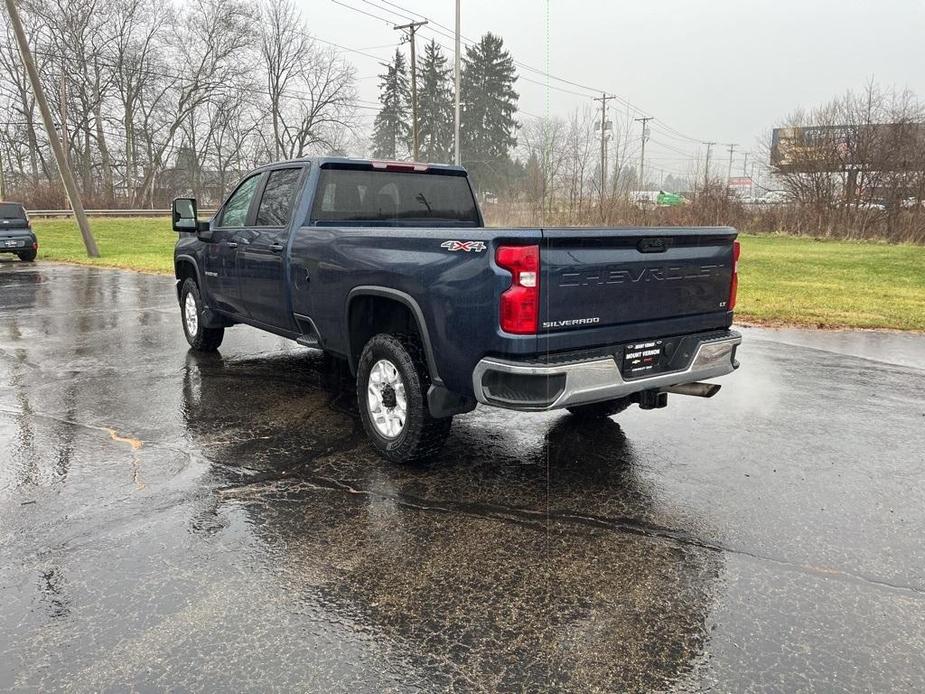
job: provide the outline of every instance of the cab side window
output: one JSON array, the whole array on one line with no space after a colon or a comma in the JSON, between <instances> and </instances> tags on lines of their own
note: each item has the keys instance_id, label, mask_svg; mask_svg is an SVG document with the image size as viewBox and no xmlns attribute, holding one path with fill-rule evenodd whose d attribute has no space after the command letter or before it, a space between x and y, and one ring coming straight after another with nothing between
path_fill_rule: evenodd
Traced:
<instances>
[{"instance_id":1,"label":"cab side window","mask_svg":"<svg viewBox=\"0 0 925 694\"><path fill-rule=\"evenodd\" d=\"M297 192L302 171L300 167L274 170L270 174L260 202L256 220L256 227L282 227L287 225L290 218L292 206Z\"/></svg>"},{"instance_id":2,"label":"cab side window","mask_svg":"<svg viewBox=\"0 0 925 694\"><path fill-rule=\"evenodd\" d=\"M225 204L218 227L243 227L246 222L249 209L261 174L256 174L242 182Z\"/></svg>"}]
</instances>

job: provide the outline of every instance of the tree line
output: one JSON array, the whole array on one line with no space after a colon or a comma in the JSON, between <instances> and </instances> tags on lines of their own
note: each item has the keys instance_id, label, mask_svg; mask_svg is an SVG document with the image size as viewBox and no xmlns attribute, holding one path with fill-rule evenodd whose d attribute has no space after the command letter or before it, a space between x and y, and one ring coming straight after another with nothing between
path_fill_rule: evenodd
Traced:
<instances>
[{"instance_id":1,"label":"tree line","mask_svg":"<svg viewBox=\"0 0 925 694\"><path fill-rule=\"evenodd\" d=\"M30 0L22 3L23 18L45 92L87 208L164 207L176 195L194 195L206 206L216 204L243 172L270 161L319 154L355 154L392 159L410 158L412 146L410 69L406 46L397 49L379 80L379 107L364 105L357 97L355 68L338 49L312 37L292 0ZM636 185L631 117L622 118L610 137L607 190L600 191L599 133L593 108L578 109L566 118L539 118L518 112L517 66L501 37L487 32L462 57L461 157L484 201L498 199L539 212L566 212L568 221L590 221L587 215L604 201L611 205ZM0 183L5 198L21 200L32 208L57 208L66 205L56 166L12 32L5 15L0 48ZM450 52L432 39L419 49L416 69L420 159L448 163L454 159L454 83ZM376 114L371 130L365 129L361 117L372 110Z\"/></svg>"},{"instance_id":2,"label":"tree line","mask_svg":"<svg viewBox=\"0 0 925 694\"><path fill-rule=\"evenodd\" d=\"M481 192L508 190L512 175L517 178L517 166L512 156L519 124L516 118L518 95L514 87L517 77L514 61L498 36L486 32L477 43L467 47L461 66L461 99L460 138L461 162L469 171ZM432 40L425 44L417 66L409 66L404 54L399 48L380 78L380 110L375 119L372 135L372 156L379 158L395 159L410 157L412 150L413 115L410 70L416 69L419 155L423 161L451 163L454 158L455 132L453 69L441 45Z\"/></svg>"},{"instance_id":3,"label":"tree line","mask_svg":"<svg viewBox=\"0 0 925 694\"><path fill-rule=\"evenodd\" d=\"M774 179L791 204L779 223L784 230L847 237L877 237L908 241L925 241L925 104L909 89L885 88L870 81L861 91L849 91L815 108L796 110L781 121L776 143L769 134L764 147L773 167Z\"/></svg>"},{"instance_id":4,"label":"tree line","mask_svg":"<svg viewBox=\"0 0 925 694\"><path fill-rule=\"evenodd\" d=\"M416 70L420 159L450 163L454 153L454 86L450 52L434 40L423 43L413 69L405 47L397 49L379 79L379 104L366 104L357 97L356 69L337 47L311 35L293 0L23 0L21 11L37 67L86 207L165 207L175 195L195 195L205 207L216 204L244 171L273 160L321 154L358 154L394 160L411 156L410 69ZM911 92L869 85L813 109L795 111L779 124L785 128L814 128L812 146L791 148L789 158L804 157L800 165L777 167L772 184L786 192L792 204L754 212L728 199L725 182L699 174L700 162L692 159L690 172L664 181L638 181L639 141L631 113L610 112L603 173L600 151L600 111L588 105L563 116L541 117L518 111L517 65L500 36L488 33L466 48L462 61L461 154L491 219L500 223L734 223L744 228L842 236L873 236L922 241L925 235L925 105ZM0 40L0 195L34 208L57 208L65 205L56 165L5 13ZM697 194L684 211L639 211L631 191L654 188ZM376 113L371 129L364 127L363 114ZM764 153L772 159L770 138Z\"/></svg>"},{"instance_id":5,"label":"tree line","mask_svg":"<svg viewBox=\"0 0 925 694\"><path fill-rule=\"evenodd\" d=\"M242 172L268 161L348 148L358 133L355 69L337 50L310 37L303 18L291 0L267 0L258 4L241 0L32 0L22 4L23 19L43 86L87 207L162 207L175 195L192 194L213 205ZM60 207L65 203L54 161L6 14L0 42L0 160L4 196L37 207Z\"/></svg>"},{"instance_id":6,"label":"tree line","mask_svg":"<svg viewBox=\"0 0 925 694\"><path fill-rule=\"evenodd\" d=\"M534 220L544 214L568 223L586 223L598 220L624 201L639 184L637 167L638 143L634 136L632 114L611 114L615 126L608 131L607 173L606 186L602 189L600 146L599 113L589 106L576 109L566 117L544 117L518 112L517 74L515 62L499 37L488 32L466 49L461 68L461 164L467 168L484 202L492 205L499 199L502 205L520 212L520 221ZM425 162L451 162L454 158L454 97L453 70L442 46L433 39L425 43L416 67L419 156ZM388 159L402 159L412 156L413 111L409 61L404 51L398 49L379 78L380 108L374 122L371 140L371 156ZM668 181L674 185L688 185L687 181Z\"/></svg>"}]
</instances>

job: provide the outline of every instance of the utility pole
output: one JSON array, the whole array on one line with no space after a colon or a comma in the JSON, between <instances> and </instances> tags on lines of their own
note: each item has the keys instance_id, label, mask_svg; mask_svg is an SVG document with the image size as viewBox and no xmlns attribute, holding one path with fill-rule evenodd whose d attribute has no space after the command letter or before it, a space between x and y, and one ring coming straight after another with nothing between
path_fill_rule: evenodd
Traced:
<instances>
[{"instance_id":1,"label":"utility pole","mask_svg":"<svg viewBox=\"0 0 925 694\"><path fill-rule=\"evenodd\" d=\"M417 161L419 157L419 144L417 110L416 69L416 62L415 35L418 28L428 23L426 19L422 21L412 22L407 24L394 26L394 30L407 31L411 49L411 77L412 99L412 131L413 153L413 160Z\"/></svg>"},{"instance_id":2,"label":"utility pole","mask_svg":"<svg viewBox=\"0 0 925 694\"><path fill-rule=\"evenodd\" d=\"M458 167L461 163L460 146L460 103L461 73L461 35L460 8L461 0L456 0L455 7L456 11L455 18L455 122L454 155L454 162Z\"/></svg>"},{"instance_id":3,"label":"utility pole","mask_svg":"<svg viewBox=\"0 0 925 694\"><path fill-rule=\"evenodd\" d=\"M607 121L606 117L607 109L607 102L615 98L602 92L602 96L592 100L601 102L601 123L600 127L601 133L601 201L602 207L606 189L607 171L607 150L606 146L607 138Z\"/></svg>"},{"instance_id":4,"label":"utility pole","mask_svg":"<svg viewBox=\"0 0 925 694\"><path fill-rule=\"evenodd\" d=\"M707 146L705 165L704 188L704 192L708 191L709 185L710 161L712 147L716 145L716 142L705 142L706 148Z\"/></svg>"},{"instance_id":5,"label":"utility pole","mask_svg":"<svg viewBox=\"0 0 925 694\"><path fill-rule=\"evenodd\" d=\"M640 167L640 183L641 189L645 189L645 150L648 134L647 123L654 118L652 117L643 117L634 119L637 122L642 122L641 148Z\"/></svg>"},{"instance_id":6,"label":"utility pole","mask_svg":"<svg viewBox=\"0 0 925 694\"><path fill-rule=\"evenodd\" d=\"M67 126L67 84L65 75L62 74L59 82L60 120L61 139L64 158L67 167L70 167L69 136Z\"/></svg>"},{"instance_id":7,"label":"utility pole","mask_svg":"<svg viewBox=\"0 0 925 694\"><path fill-rule=\"evenodd\" d=\"M729 182L731 178L733 163L734 152L738 144L728 144L729 159L726 186L729 187Z\"/></svg>"},{"instance_id":8,"label":"utility pole","mask_svg":"<svg viewBox=\"0 0 925 694\"><path fill-rule=\"evenodd\" d=\"M66 77L62 73L59 83L60 119L60 124L62 144L65 162L70 164L69 157L69 137L67 127L67 86Z\"/></svg>"},{"instance_id":9,"label":"utility pole","mask_svg":"<svg viewBox=\"0 0 925 694\"><path fill-rule=\"evenodd\" d=\"M45 129L54 154L67 195L69 199L89 257L99 257L99 251L91 232L75 181L64 154L39 77L14 0L4 0L15 33L20 53L30 81L35 99L39 107Z\"/></svg>"}]
</instances>

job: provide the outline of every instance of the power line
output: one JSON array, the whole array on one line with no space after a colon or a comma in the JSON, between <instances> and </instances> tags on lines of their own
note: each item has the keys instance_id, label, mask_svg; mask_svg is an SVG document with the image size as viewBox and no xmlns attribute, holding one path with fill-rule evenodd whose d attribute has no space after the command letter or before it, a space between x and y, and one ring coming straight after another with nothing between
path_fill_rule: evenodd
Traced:
<instances>
[{"instance_id":1,"label":"power line","mask_svg":"<svg viewBox=\"0 0 925 694\"><path fill-rule=\"evenodd\" d=\"M703 139L692 137L669 125L661 119L652 115L649 111L634 104L627 99L618 95L613 95L614 99L639 115L648 118L661 125L665 132L665 136L700 144L704 143ZM577 82L551 73L518 60L513 60L514 64L522 68L553 80L595 93L601 93L606 91L599 88ZM380 0L385 4L409 14L426 19L431 25L428 30L438 35L447 38L456 38L453 30L427 16L404 7L390 0ZM519 79L562 92L587 98L591 94L584 94L554 86L520 75ZM345 4L339 0L331 0L335 3L381 20L388 21L383 18ZM468 46L475 45L476 41L464 36L462 38ZM405 16L385 7L377 6L385 11L394 13L399 16ZM375 6L370 0L362 0L368 4ZM446 46L440 44L444 49L449 50Z\"/></svg>"},{"instance_id":2,"label":"power line","mask_svg":"<svg viewBox=\"0 0 925 694\"><path fill-rule=\"evenodd\" d=\"M379 16L364 10L337 0L330 0L335 4L339 5L370 17L391 25L395 24L393 20Z\"/></svg>"},{"instance_id":3,"label":"power line","mask_svg":"<svg viewBox=\"0 0 925 694\"><path fill-rule=\"evenodd\" d=\"M680 154L688 158L694 159L699 157L699 153L697 154L682 150L678 148L671 144L665 143L650 137L650 142L666 149L675 153Z\"/></svg>"}]
</instances>

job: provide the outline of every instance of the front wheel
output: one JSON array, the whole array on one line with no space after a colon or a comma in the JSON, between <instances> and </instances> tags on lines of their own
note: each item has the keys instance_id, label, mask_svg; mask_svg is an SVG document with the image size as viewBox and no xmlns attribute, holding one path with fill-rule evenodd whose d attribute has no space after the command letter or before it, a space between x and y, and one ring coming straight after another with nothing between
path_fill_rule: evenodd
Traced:
<instances>
[{"instance_id":1,"label":"front wheel","mask_svg":"<svg viewBox=\"0 0 925 694\"><path fill-rule=\"evenodd\" d=\"M369 340L362 352L357 369L357 399L362 422L369 439L380 455L392 462L401 463L416 462L430 457L442 447L452 425L452 417L435 418L430 415L426 394L431 381L418 342L412 338L380 333Z\"/></svg>"},{"instance_id":2,"label":"front wheel","mask_svg":"<svg viewBox=\"0 0 925 694\"><path fill-rule=\"evenodd\" d=\"M181 288L180 301L182 321L185 335L190 347L196 351L209 352L215 352L222 343L225 328L205 328L203 322L203 304L198 286L193 278L186 278Z\"/></svg>"},{"instance_id":3,"label":"front wheel","mask_svg":"<svg viewBox=\"0 0 925 694\"><path fill-rule=\"evenodd\" d=\"M572 415L587 419L604 419L624 411L633 401L628 397L624 397L591 404L568 407L567 409Z\"/></svg>"}]
</instances>

